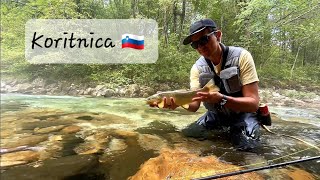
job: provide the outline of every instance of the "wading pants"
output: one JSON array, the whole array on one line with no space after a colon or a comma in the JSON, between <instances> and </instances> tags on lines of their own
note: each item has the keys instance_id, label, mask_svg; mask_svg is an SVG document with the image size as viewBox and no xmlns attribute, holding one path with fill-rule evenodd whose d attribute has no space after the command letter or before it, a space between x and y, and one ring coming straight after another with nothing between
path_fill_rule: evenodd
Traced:
<instances>
[{"instance_id":1,"label":"wading pants","mask_svg":"<svg viewBox=\"0 0 320 180\"><path fill-rule=\"evenodd\" d=\"M226 115L225 113L208 111L195 122L191 124L186 128L182 130L182 131L185 136L197 138L205 138L206 131L211 130L223 129L228 129L231 137L231 141L236 148L240 150L248 150L256 148L259 144L260 130L260 126L258 122L257 117L255 113L235 113Z\"/></svg>"}]
</instances>

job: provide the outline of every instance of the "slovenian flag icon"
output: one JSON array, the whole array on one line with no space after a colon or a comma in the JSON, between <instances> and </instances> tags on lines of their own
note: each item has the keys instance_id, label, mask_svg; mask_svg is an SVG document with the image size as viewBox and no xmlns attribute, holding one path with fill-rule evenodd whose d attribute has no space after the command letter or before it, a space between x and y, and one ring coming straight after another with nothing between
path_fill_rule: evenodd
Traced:
<instances>
[{"instance_id":1,"label":"slovenian flag icon","mask_svg":"<svg viewBox=\"0 0 320 180\"><path fill-rule=\"evenodd\" d=\"M140 36L131 34L123 34L122 37L122 48L130 48L137 49L141 50L144 49L144 36Z\"/></svg>"}]
</instances>

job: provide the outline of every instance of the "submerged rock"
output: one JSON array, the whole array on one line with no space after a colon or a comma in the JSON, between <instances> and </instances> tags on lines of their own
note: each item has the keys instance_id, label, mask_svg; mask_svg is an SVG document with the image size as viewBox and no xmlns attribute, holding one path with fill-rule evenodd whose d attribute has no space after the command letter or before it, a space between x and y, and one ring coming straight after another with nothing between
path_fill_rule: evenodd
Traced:
<instances>
[{"instance_id":1,"label":"submerged rock","mask_svg":"<svg viewBox=\"0 0 320 180\"><path fill-rule=\"evenodd\" d=\"M42 131L45 131L49 130L50 132L50 128L55 127L55 126L61 128L59 129L60 131L63 127L62 126L68 125L72 123L73 122L61 120L52 120L46 121L48 120L42 120L44 121L28 122L24 122L21 124L22 130L26 130L44 129L44 130ZM45 129L43 128L47 128L49 129Z\"/></svg>"},{"instance_id":2,"label":"submerged rock","mask_svg":"<svg viewBox=\"0 0 320 180\"><path fill-rule=\"evenodd\" d=\"M81 130L81 127L74 125L70 125L72 126L68 126L62 129L62 132L65 133L70 134L78 132Z\"/></svg>"},{"instance_id":3,"label":"submerged rock","mask_svg":"<svg viewBox=\"0 0 320 180\"><path fill-rule=\"evenodd\" d=\"M12 180L22 179L27 180L32 180L55 179L81 179L81 177L85 177L97 168L98 164L98 157L91 155L76 155L74 156L62 157L58 159L52 159L43 161L42 165L36 168L29 166L24 166L16 167L9 169L5 171L1 174L1 179Z\"/></svg>"},{"instance_id":4,"label":"submerged rock","mask_svg":"<svg viewBox=\"0 0 320 180\"><path fill-rule=\"evenodd\" d=\"M110 137L109 133L110 134L107 130L102 129L100 130L93 135L94 140L99 142L100 143L105 143L110 141Z\"/></svg>"},{"instance_id":5,"label":"submerged rock","mask_svg":"<svg viewBox=\"0 0 320 180\"><path fill-rule=\"evenodd\" d=\"M140 146L145 150L153 150L158 151L163 148L167 146L167 142L166 140L159 137L159 136L147 134L140 134L138 140Z\"/></svg>"},{"instance_id":6,"label":"submerged rock","mask_svg":"<svg viewBox=\"0 0 320 180\"><path fill-rule=\"evenodd\" d=\"M265 178L268 179L280 179L301 180L315 180L320 178L317 176L315 176L308 172L302 169L295 167L291 166L287 166L282 168L267 169L263 171L267 174Z\"/></svg>"},{"instance_id":7,"label":"submerged rock","mask_svg":"<svg viewBox=\"0 0 320 180\"><path fill-rule=\"evenodd\" d=\"M110 134L107 130L103 129L97 129L99 130L88 131L83 133L82 138L83 138L85 142L80 144L76 147L75 146L74 151L78 154L90 154L101 153L105 150L106 150L110 141L111 136L108 134Z\"/></svg>"},{"instance_id":8,"label":"submerged rock","mask_svg":"<svg viewBox=\"0 0 320 180\"><path fill-rule=\"evenodd\" d=\"M11 129L8 129L4 130L0 130L0 136L1 138L5 138L9 137L14 136L15 132L16 131ZM2 125L3 127L3 124Z\"/></svg>"},{"instance_id":9,"label":"submerged rock","mask_svg":"<svg viewBox=\"0 0 320 180\"><path fill-rule=\"evenodd\" d=\"M184 149L188 151L189 152L191 152L199 154L207 150L212 150L212 148L213 144L217 144L219 142L215 142L215 143L211 140L206 140L200 141L196 139L192 138L187 138L180 133L168 133L168 136L171 142L173 142L173 147L179 149Z\"/></svg>"},{"instance_id":10,"label":"submerged rock","mask_svg":"<svg viewBox=\"0 0 320 180\"><path fill-rule=\"evenodd\" d=\"M46 141L48 139L48 135L34 135L30 136L17 139L12 139L11 142L9 142L3 145L3 148L9 148L21 146L27 145L28 146L34 146L40 143L41 142Z\"/></svg>"},{"instance_id":11,"label":"submerged rock","mask_svg":"<svg viewBox=\"0 0 320 180\"><path fill-rule=\"evenodd\" d=\"M129 131L123 130L117 129L119 130L114 130L112 133L113 136L122 138L124 139L137 137L138 135L138 133L133 131Z\"/></svg>"},{"instance_id":12,"label":"submerged rock","mask_svg":"<svg viewBox=\"0 0 320 180\"><path fill-rule=\"evenodd\" d=\"M39 152L29 151L21 151L17 152L9 153L1 155L0 168L5 167L18 165L25 164L30 162L37 161L38 160L40 155Z\"/></svg>"},{"instance_id":13,"label":"submerged rock","mask_svg":"<svg viewBox=\"0 0 320 180\"><path fill-rule=\"evenodd\" d=\"M176 127L170 123L165 121L153 121L149 123L147 127L137 128L137 130L136 131L140 133L151 134L165 135L165 134L169 133L176 132L178 131Z\"/></svg>"},{"instance_id":14,"label":"submerged rock","mask_svg":"<svg viewBox=\"0 0 320 180\"><path fill-rule=\"evenodd\" d=\"M112 139L110 143L108 149L110 150L108 151L115 152L122 151L126 149L127 147L127 145L124 140L120 139L114 139L116 138Z\"/></svg>"},{"instance_id":15,"label":"submerged rock","mask_svg":"<svg viewBox=\"0 0 320 180\"><path fill-rule=\"evenodd\" d=\"M133 180L150 179L154 180L173 179L187 179L196 178L234 171L240 169L240 167L234 165L228 164L221 162L214 156L199 157L197 154L190 153L187 151L179 149L174 150L172 149L162 149L160 155L157 157L150 159L141 166L139 171L128 179ZM264 178L255 173L248 173L245 174L223 178L224 179L235 179L240 180L244 179L249 180L259 180Z\"/></svg>"},{"instance_id":16,"label":"submerged rock","mask_svg":"<svg viewBox=\"0 0 320 180\"><path fill-rule=\"evenodd\" d=\"M52 133L50 132L55 132L59 131L65 127L65 125L57 125L59 126L54 126L43 128L35 128L34 131L36 133L43 134Z\"/></svg>"},{"instance_id":17,"label":"submerged rock","mask_svg":"<svg viewBox=\"0 0 320 180\"><path fill-rule=\"evenodd\" d=\"M288 169L282 169L281 171L288 175L292 180L312 180L316 179L312 174L308 173L308 172L298 168L291 167Z\"/></svg>"},{"instance_id":18,"label":"submerged rock","mask_svg":"<svg viewBox=\"0 0 320 180\"><path fill-rule=\"evenodd\" d=\"M102 152L105 148L106 147L100 146L102 145L97 142L91 141L93 142L86 142L81 144L75 148L74 147L74 151L78 154L93 154Z\"/></svg>"}]
</instances>

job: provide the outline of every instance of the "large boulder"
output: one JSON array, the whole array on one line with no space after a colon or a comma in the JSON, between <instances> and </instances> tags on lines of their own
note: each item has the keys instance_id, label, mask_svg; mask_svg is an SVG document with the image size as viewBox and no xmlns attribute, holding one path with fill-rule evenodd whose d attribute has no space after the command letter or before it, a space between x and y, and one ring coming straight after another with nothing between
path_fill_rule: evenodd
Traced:
<instances>
[{"instance_id":1,"label":"large boulder","mask_svg":"<svg viewBox=\"0 0 320 180\"><path fill-rule=\"evenodd\" d=\"M140 87L136 84L132 84L127 87L128 92L127 93L127 97L138 97L140 92Z\"/></svg>"},{"instance_id":2,"label":"large boulder","mask_svg":"<svg viewBox=\"0 0 320 180\"><path fill-rule=\"evenodd\" d=\"M33 86L31 84L27 83L22 83L24 84L19 84L13 87L11 92L18 92L22 93L20 92L24 93L31 92L33 90Z\"/></svg>"},{"instance_id":3,"label":"large boulder","mask_svg":"<svg viewBox=\"0 0 320 180\"><path fill-rule=\"evenodd\" d=\"M115 91L111 89L105 89L104 94L103 96L106 97L112 97L115 93Z\"/></svg>"},{"instance_id":4,"label":"large boulder","mask_svg":"<svg viewBox=\"0 0 320 180\"><path fill-rule=\"evenodd\" d=\"M214 156L210 156L200 157L200 156L181 149L163 149L158 157L152 158L150 159L141 166L139 171L133 176L128 179L134 180L149 179L155 180L172 179L189 179L196 178L233 171L241 169L240 167L222 162L218 158ZM245 174L227 177L222 179L244 180L242 179L251 180L260 180L264 179L259 175L255 173L249 173Z\"/></svg>"},{"instance_id":5,"label":"large boulder","mask_svg":"<svg viewBox=\"0 0 320 180\"><path fill-rule=\"evenodd\" d=\"M83 95L92 95L93 91L94 93L94 88L88 87L90 88L85 89L83 93Z\"/></svg>"},{"instance_id":6,"label":"large boulder","mask_svg":"<svg viewBox=\"0 0 320 180\"><path fill-rule=\"evenodd\" d=\"M44 79L37 77L39 78L34 79L31 84L32 84L33 87L45 87L46 83Z\"/></svg>"}]
</instances>

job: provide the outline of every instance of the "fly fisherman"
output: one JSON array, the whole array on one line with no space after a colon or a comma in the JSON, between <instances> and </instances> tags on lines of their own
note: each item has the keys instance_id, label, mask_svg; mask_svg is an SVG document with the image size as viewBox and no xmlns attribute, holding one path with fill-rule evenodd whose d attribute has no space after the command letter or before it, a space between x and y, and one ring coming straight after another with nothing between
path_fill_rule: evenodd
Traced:
<instances>
[{"instance_id":1,"label":"fly fisherman","mask_svg":"<svg viewBox=\"0 0 320 180\"><path fill-rule=\"evenodd\" d=\"M259 144L260 128L255 111L256 112L259 106L258 81L259 81L252 56L248 51L240 47L226 46L221 43L222 33L218 28L215 22L210 19L203 19L192 24L190 28L190 33L183 41L183 45L191 44L192 48L198 51L201 56L192 67L190 73L190 90L198 89L204 86L209 80L213 79L215 84L220 90L219 92L198 92L196 97L192 98L193 102L189 104L188 110L194 112L198 110L202 101L208 111L195 122L182 131L185 135L193 137L202 137L207 130L229 127L232 142L237 149L242 150L248 150L256 148ZM164 108L174 109L178 106L174 102L174 98L164 98L165 103Z\"/></svg>"}]
</instances>

